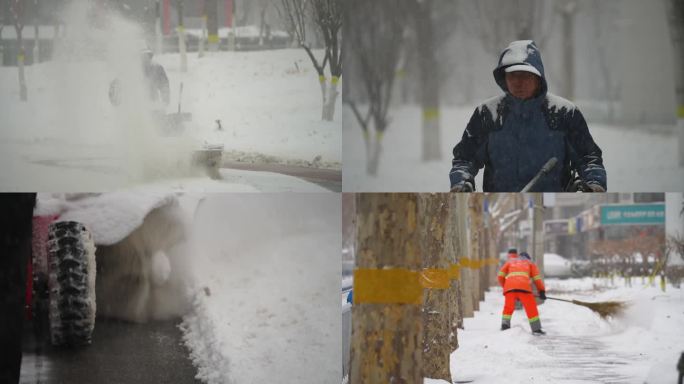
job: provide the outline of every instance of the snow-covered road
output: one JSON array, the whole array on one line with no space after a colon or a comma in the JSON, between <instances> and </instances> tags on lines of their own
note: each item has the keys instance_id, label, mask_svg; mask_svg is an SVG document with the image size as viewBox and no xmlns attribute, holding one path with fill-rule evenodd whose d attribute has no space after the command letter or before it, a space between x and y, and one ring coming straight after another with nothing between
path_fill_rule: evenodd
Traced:
<instances>
[{"instance_id":1,"label":"snow-covered road","mask_svg":"<svg viewBox=\"0 0 684 384\"><path fill-rule=\"evenodd\" d=\"M476 383L598 383L676 383L676 365L680 355L684 350L684 291L668 285L665 293L658 288L641 285L641 279L634 279L631 287L624 286L623 282L616 282L614 286L607 280L588 279L547 280L548 295L563 298L572 298L589 302L612 300L628 301L630 305L623 315L605 321L587 308L567 303L549 300L540 307L540 317L547 336L532 336L523 310L514 312L511 330L501 332L500 327L503 298L500 287L491 289L473 318L464 319L464 330L459 330L458 336L460 348L451 355L452 376L458 381L471 380ZM426 383L435 384L444 382L426 379Z\"/></svg>"},{"instance_id":2,"label":"snow-covered road","mask_svg":"<svg viewBox=\"0 0 684 384\"><path fill-rule=\"evenodd\" d=\"M20 384L102 383L167 383L200 384L196 378L197 370L190 361L187 348L182 344L181 333L178 327L179 320L158 321L142 324L98 318L94 331L92 345L74 348L59 348L51 346L48 340L36 334L32 323L25 326Z\"/></svg>"}]
</instances>

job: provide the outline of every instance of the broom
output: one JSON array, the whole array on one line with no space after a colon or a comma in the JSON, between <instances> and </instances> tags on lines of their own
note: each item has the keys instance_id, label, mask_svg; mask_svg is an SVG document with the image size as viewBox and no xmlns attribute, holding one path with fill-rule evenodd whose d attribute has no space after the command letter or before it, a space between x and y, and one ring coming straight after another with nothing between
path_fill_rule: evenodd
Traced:
<instances>
[{"instance_id":1,"label":"broom","mask_svg":"<svg viewBox=\"0 0 684 384\"><path fill-rule=\"evenodd\" d=\"M623 302L615 301L610 301L593 303L585 302L577 300L570 300L551 297L546 296L547 299L560 301L567 302L586 307L599 314L603 318L610 316L615 316L627 307L627 303Z\"/></svg>"}]
</instances>

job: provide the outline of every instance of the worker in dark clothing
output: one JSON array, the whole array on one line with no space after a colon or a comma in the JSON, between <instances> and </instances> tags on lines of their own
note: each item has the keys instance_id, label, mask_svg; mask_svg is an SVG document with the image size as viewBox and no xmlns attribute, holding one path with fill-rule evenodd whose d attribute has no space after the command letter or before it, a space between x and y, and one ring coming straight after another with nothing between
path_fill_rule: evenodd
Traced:
<instances>
[{"instance_id":1,"label":"worker in dark clothing","mask_svg":"<svg viewBox=\"0 0 684 384\"><path fill-rule=\"evenodd\" d=\"M27 266L30 259L32 231L32 219L36 196L32 193L0 193L0 383L19 384L21 363L22 333L26 295Z\"/></svg>"},{"instance_id":2,"label":"worker in dark clothing","mask_svg":"<svg viewBox=\"0 0 684 384\"><path fill-rule=\"evenodd\" d=\"M153 102L161 102L164 106L168 105L170 98L169 80L164 69L160 64L153 60L153 52L149 49L145 49L141 51L141 60L143 76L146 82L147 91L149 95L149 100ZM123 93L121 81L117 78L110 84L109 93L110 102L114 105L120 105L122 101L122 93Z\"/></svg>"},{"instance_id":3,"label":"worker in dark clothing","mask_svg":"<svg viewBox=\"0 0 684 384\"><path fill-rule=\"evenodd\" d=\"M539 179L529 192L561 192L575 188L590 192L605 192L607 187L607 175L603 164L602 151L591 136L586 122L578 107L571 102L549 92L540 52L535 43L530 40L513 41L501 54L493 76L503 94L488 100L477 107L466 127L461 140L453 149L453 159L450 174L451 192L475 192L475 175L484 167L484 173L482 190L486 192L520 192L551 159L556 158L557 165L548 169L545 175Z\"/></svg>"}]
</instances>

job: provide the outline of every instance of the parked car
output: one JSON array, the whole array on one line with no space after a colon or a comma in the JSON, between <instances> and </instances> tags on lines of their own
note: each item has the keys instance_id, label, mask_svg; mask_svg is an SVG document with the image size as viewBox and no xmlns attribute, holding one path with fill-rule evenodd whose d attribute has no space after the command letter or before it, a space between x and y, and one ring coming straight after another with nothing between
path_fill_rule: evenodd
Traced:
<instances>
[{"instance_id":1,"label":"parked car","mask_svg":"<svg viewBox=\"0 0 684 384\"><path fill-rule=\"evenodd\" d=\"M545 277L559 277L564 278L573 277L572 262L560 255L553 253L544 253L544 273Z\"/></svg>"}]
</instances>

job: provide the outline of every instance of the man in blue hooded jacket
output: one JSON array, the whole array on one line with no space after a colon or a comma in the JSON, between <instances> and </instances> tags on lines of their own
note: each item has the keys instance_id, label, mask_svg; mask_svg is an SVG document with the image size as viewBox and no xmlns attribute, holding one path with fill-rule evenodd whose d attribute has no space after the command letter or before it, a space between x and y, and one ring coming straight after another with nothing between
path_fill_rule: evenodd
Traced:
<instances>
[{"instance_id":1,"label":"man in blue hooded jacket","mask_svg":"<svg viewBox=\"0 0 684 384\"><path fill-rule=\"evenodd\" d=\"M495 81L505 93L486 101L477 108L471 118L460 141L453 149L452 169L450 173L451 191L468 192L475 190L475 177L480 168L484 167L483 190L495 192L520 192L551 158L557 158L557 164L548 172L542 176L530 191L535 192L563 192L573 183L573 173L577 174L579 183L588 191L606 192L607 180L601 150L594 141L579 109L571 102L548 92L540 52L532 40L513 41L500 55L497 67L493 72Z\"/></svg>"}]
</instances>

